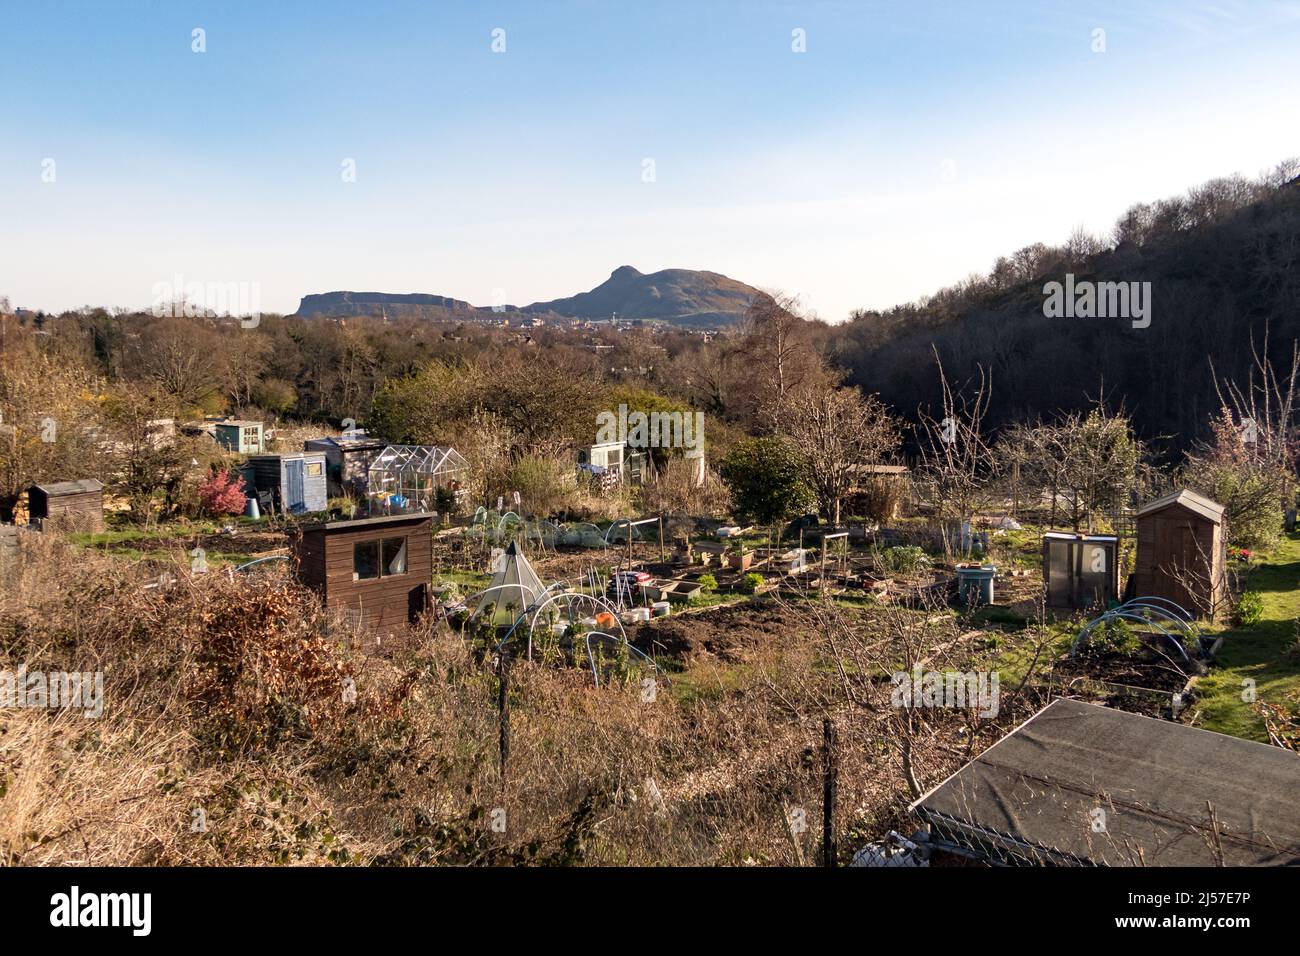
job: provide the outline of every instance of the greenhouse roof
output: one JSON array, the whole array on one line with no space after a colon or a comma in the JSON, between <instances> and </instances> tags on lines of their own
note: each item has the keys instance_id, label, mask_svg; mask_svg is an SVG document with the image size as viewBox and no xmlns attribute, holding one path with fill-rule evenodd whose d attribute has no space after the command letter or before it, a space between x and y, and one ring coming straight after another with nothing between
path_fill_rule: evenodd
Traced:
<instances>
[{"instance_id":1,"label":"greenhouse roof","mask_svg":"<svg viewBox=\"0 0 1300 956\"><path fill-rule=\"evenodd\" d=\"M468 467L468 462L451 446L417 445L388 445L373 461L370 466L371 471L416 473L433 475L461 470Z\"/></svg>"}]
</instances>

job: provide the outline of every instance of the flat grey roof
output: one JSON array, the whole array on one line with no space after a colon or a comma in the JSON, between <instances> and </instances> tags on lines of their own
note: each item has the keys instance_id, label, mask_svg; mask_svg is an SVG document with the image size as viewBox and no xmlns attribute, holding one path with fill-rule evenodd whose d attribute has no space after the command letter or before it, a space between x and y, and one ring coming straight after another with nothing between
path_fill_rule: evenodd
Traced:
<instances>
[{"instance_id":1,"label":"flat grey roof","mask_svg":"<svg viewBox=\"0 0 1300 956\"><path fill-rule=\"evenodd\" d=\"M995 857L1006 853L1033 861L1165 866L1292 865L1300 862L1300 755L1277 747L1065 698L1052 703L913 804L911 809L929 824L932 836Z\"/></svg>"},{"instance_id":2,"label":"flat grey roof","mask_svg":"<svg viewBox=\"0 0 1300 956\"><path fill-rule=\"evenodd\" d=\"M102 483L96 479L82 479L78 480L52 483L42 483L31 486L38 489L47 495L52 496L86 493L102 491L103 487Z\"/></svg>"},{"instance_id":3,"label":"flat grey roof","mask_svg":"<svg viewBox=\"0 0 1300 956\"><path fill-rule=\"evenodd\" d=\"M411 514L384 515L366 518L350 519L315 523L302 526L304 531L316 531L321 530L329 532L348 529L359 529L364 527L407 522L429 521L434 516L429 512L409 513Z\"/></svg>"}]
</instances>

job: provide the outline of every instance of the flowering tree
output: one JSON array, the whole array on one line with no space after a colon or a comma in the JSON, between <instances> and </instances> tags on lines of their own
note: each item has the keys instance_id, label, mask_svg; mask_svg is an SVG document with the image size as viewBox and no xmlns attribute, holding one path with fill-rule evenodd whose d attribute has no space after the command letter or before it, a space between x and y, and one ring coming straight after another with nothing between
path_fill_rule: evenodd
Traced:
<instances>
[{"instance_id":1,"label":"flowering tree","mask_svg":"<svg viewBox=\"0 0 1300 956\"><path fill-rule=\"evenodd\" d=\"M198 485L198 493L203 509L211 514L242 514L245 508L246 498L243 488L243 481L239 474L228 469L222 469Z\"/></svg>"}]
</instances>

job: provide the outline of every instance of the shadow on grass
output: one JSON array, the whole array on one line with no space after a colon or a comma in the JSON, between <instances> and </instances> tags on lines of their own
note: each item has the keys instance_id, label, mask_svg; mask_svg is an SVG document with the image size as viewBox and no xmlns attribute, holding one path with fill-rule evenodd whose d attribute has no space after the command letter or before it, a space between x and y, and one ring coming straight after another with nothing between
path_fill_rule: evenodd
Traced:
<instances>
[{"instance_id":1,"label":"shadow on grass","mask_svg":"<svg viewBox=\"0 0 1300 956\"><path fill-rule=\"evenodd\" d=\"M1215 670L1197 683L1201 693L1202 725L1207 729L1262 741L1268 740L1266 730L1254 707L1253 699L1277 700L1300 689L1300 654L1291 653L1297 634L1296 620L1300 615L1300 533L1288 534L1267 559L1248 574L1246 589L1260 592L1264 605L1263 620L1253 625L1235 627L1222 632L1224 641Z\"/></svg>"}]
</instances>

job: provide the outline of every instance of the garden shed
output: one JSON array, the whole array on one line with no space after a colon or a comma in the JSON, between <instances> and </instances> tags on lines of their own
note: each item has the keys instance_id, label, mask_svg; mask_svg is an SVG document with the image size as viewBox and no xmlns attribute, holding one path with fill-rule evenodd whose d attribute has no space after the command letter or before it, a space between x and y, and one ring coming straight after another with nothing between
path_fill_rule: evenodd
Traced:
<instances>
[{"instance_id":1,"label":"garden shed","mask_svg":"<svg viewBox=\"0 0 1300 956\"><path fill-rule=\"evenodd\" d=\"M48 522L56 522L63 527L80 531L102 531L104 526L103 515L103 484L95 478L32 485L28 491L29 518L43 527Z\"/></svg>"},{"instance_id":2,"label":"garden shed","mask_svg":"<svg viewBox=\"0 0 1300 956\"><path fill-rule=\"evenodd\" d=\"M1136 516L1137 546L1135 577L1136 595L1160 597L1174 602L1190 612L1202 615L1212 614L1223 598L1225 587L1226 542L1223 505L1187 489L1183 489L1147 503L1139 509Z\"/></svg>"},{"instance_id":3,"label":"garden shed","mask_svg":"<svg viewBox=\"0 0 1300 956\"><path fill-rule=\"evenodd\" d=\"M426 515L398 515L321 523L304 527L292 533L291 548L300 581L320 594L325 608L356 611L363 627L372 631L386 630L412 623L428 608L432 570L432 519Z\"/></svg>"},{"instance_id":4,"label":"garden shed","mask_svg":"<svg viewBox=\"0 0 1300 956\"><path fill-rule=\"evenodd\" d=\"M1048 532L1043 535L1043 574L1046 592L1046 603L1049 607L1081 609L1105 608L1119 595L1119 540L1117 536L1054 532Z\"/></svg>"},{"instance_id":5,"label":"garden shed","mask_svg":"<svg viewBox=\"0 0 1300 956\"><path fill-rule=\"evenodd\" d=\"M323 453L326 457L328 491L331 496L362 495L366 492L369 468L373 462L388 445L385 441L360 433L347 433L341 436L311 439L304 442L304 451Z\"/></svg>"},{"instance_id":6,"label":"garden shed","mask_svg":"<svg viewBox=\"0 0 1300 956\"><path fill-rule=\"evenodd\" d=\"M367 493L372 513L407 513L437 511L435 494L437 490L446 488L453 493L460 493L468 472L468 463L455 449L448 446L414 445L388 445L372 462L368 472Z\"/></svg>"},{"instance_id":7,"label":"garden shed","mask_svg":"<svg viewBox=\"0 0 1300 956\"><path fill-rule=\"evenodd\" d=\"M244 455L259 454L265 451L263 423L259 421L225 420L213 424L213 435L218 445L230 452Z\"/></svg>"},{"instance_id":8,"label":"garden shed","mask_svg":"<svg viewBox=\"0 0 1300 956\"><path fill-rule=\"evenodd\" d=\"M328 492L326 476L326 456L319 452L299 452L293 453L252 456L249 460L245 472L256 496L279 513L296 514L325 511L328 506Z\"/></svg>"}]
</instances>

